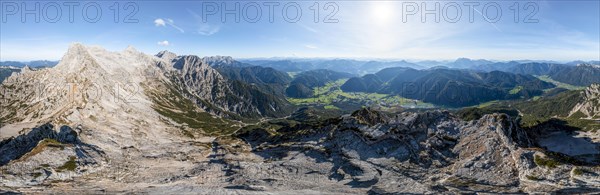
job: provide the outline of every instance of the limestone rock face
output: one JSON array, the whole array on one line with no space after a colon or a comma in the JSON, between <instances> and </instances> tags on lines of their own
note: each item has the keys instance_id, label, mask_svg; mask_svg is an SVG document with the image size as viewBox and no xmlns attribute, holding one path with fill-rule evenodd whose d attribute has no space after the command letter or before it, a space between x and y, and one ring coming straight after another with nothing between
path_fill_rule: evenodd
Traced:
<instances>
[{"instance_id":1,"label":"limestone rock face","mask_svg":"<svg viewBox=\"0 0 600 195\"><path fill-rule=\"evenodd\" d=\"M225 117L233 115L245 117L260 117L271 116L279 110L286 110L289 104L283 97L275 97L271 94L268 94L257 89L253 86L236 80L228 80L215 69L214 69L210 63L229 63L238 62L229 57L224 57L220 56L200 58L201 57L191 55L179 56L169 52L163 51L156 55L156 56L164 60L158 64L170 79L170 83L178 88L181 94L194 102L205 111L216 115Z\"/></svg>"},{"instance_id":2,"label":"limestone rock face","mask_svg":"<svg viewBox=\"0 0 600 195\"><path fill-rule=\"evenodd\" d=\"M236 62L232 57L228 56L210 56L206 57L203 57L202 60L204 63L209 64L212 66L232 65L234 65L236 64Z\"/></svg>"},{"instance_id":3,"label":"limestone rock face","mask_svg":"<svg viewBox=\"0 0 600 195\"><path fill-rule=\"evenodd\" d=\"M516 124L505 115L495 115L487 115L483 117L473 125L463 128L459 143L452 150L458 157L452 168L455 172L456 177L466 181L471 181L488 185L511 187L519 187L520 175L528 168L533 168L530 156L523 156L521 147L531 147L531 141L523 130L518 128Z\"/></svg>"},{"instance_id":4,"label":"limestone rock face","mask_svg":"<svg viewBox=\"0 0 600 195\"><path fill-rule=\"evenodd\" d=\"M589 119L593 119L597 120L600 119L600 84L593 84L588 87L582 92L583 98L584 100L580 103L576 105L570 113L571 116L579 112L583 114L582 118Z\"/></svg>"},{"instance_id":5,"label":"limestone rock face","mask_svg":"<svg viewBox=\"0 0 600 195\"><path fill-rule=\"evenodd\" d=\"M440 111L417 113L406 112L393 115L388 115L366 108L327 123L319 128L298 129L280 132L274 136L258 131L246 133L239 135L252 146L253 153L271 159L280 159L275 162L285 163L289 159L312 159L324 167L313 171L326 175L332 180L357 188L364 188L373 193L443 193L487 192L498 193L549 192L567 188L579 189L572 192L587 192L588 187L599 188L596 181L573 178L585 178L599 171L593 167L577 167L566 164L557 164L554 168L536 164L534 158L548 158L541 150L535 148L535 141L508 116L503 114L491 114L474 121L463 121L446 112ZM572 169L585 169L584 176L572 176ZM307 168L309 165L294 165Z\"/></svg>"}]
</instances>

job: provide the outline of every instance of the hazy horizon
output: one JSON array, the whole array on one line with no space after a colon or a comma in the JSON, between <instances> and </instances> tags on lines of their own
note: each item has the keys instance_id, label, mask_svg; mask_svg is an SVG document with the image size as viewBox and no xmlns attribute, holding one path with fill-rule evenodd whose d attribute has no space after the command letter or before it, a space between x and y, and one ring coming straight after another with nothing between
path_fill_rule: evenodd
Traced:
<instances>
[{"instance_id":1,"label":"hazy horizon","mask_svg":"<svg viewBox=\"0 0 600 195\"><path fill-rule=\"evenodd\" d=\"M600 3L596 1L537 1L533 2L487 1L476 2L428 1L391 2L387 1L297 2L200 2L178 1L122 2L85 2L77 3L37 2L39 6L35 14L19 12L24 9L35 9L36 2L3 2L2 25L0 32L0 61L59 60L71 42L81 42L87 45L100 45L108 50L119 51L130 45L147 54L155 54L165 49L178 54L189 54L201 56L231 56L237 59L282 57L287 58L349 58L440 60L450 60L462 57L473 59L486 59L503 61L532 59L562 61L585 60L600 60ZM19 9L11 10L16 4Z\"/></svg>"}]
</instances>

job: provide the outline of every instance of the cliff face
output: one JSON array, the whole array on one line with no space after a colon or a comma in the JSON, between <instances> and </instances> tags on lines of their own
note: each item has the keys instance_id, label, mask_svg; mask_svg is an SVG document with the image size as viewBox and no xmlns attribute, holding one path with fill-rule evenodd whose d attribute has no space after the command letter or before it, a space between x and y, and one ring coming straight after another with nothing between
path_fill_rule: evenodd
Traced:
<instances>
[{"instance_id":1,"label":"cliff face","mask_svg":"<svg viewBox=\"0 0 600 195\"><path fill-rule=\"evenodd\" d=\"M570 116L574 116L579 117L586 119L600 119L600 84L593 84L588 87L582 92L583 97L583 101L577 104L570 113Z\"/></svg>"},{"instance_id":2,"label":"cliff face","mask_svg":"<svg viewBox=\"0 0 600 195\"><path fill-rule=\"evenodd\" d=\"M581 192L585 192L585 187L598 186L598 179L590 179L591 174L571 175L576 166L558 163L551 168L535 159L551 159L539 149L535 149L536 142L508 116L503 114L489 114L476 121L463 121L446 112L403 113L388 115L369 109L364 109L331 121L317 129L296 127L289 130L281 130L275 135L257 131L246 133L239 135L250 143L254 154L280 160L281 163L290 158L298 160L302 154L324 166L314 171L345 185L367 189L372 192L381 193L403 192L408 193L474 192L481 191L500 193L509 193L551 191L567 188L581 188ZM584 169L593 172L598 170L589 167Z\"/></svg>"},{"instance_id":3,"label":"cliff face","mask_svg":"<svg viewBox=\"0 0 600 195\"><path fill-rule=\"evenodd\" d=\"M212 62L218 59L208 58L201 58L197 56L180 56L174 57L174 54L162 52L157 55L164 59L170 68L165 68L165 73L171 79L170 83L178 88L180 93L193 101L204 110L213 114L224 116L261 117L275 117L288 115L291 109L291 105L286 101L284 97L279 97L252 84L241 80L231 80L224 77L220 72L209 65L206 61ZM233 59L225 58L225 62Z\"/></svg>"}]
</instances>

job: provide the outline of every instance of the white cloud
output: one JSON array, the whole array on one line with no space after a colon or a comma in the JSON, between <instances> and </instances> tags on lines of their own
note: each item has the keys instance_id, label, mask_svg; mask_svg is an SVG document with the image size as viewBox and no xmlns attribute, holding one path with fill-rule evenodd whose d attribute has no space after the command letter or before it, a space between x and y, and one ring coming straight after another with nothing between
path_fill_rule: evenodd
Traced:
<instances>
[{"instance_id":1,"label":"white cloud","mask_svg":"<svg viewBox=\"0 0 600 195\"><path fill-rule=\"evenodd\" d=\"M319 47L312 45L308 44L304 46L307 48L312 49L316 49Z\"/></svg>"},{"instance_id":2,"label":"white cloud","mask_svg":"<svg viewBox=\"0 0 600 195\"><path fill-rule=\"evenodd\" d=\"M165 24L166 24L164 20L160 18L156 19L154 21L155 26L165 26Z\"/></svg>"},{"instance_id":3,"label":"white cloud","mask_svg":"<svg viewBox=\"0 0 600 195\"><path fill-rule=\"evenodd\" d=\"M220 31L220 26L214 26L206 24L201 24L198 29L197 32L197 33L202 35L209 36L216 33Z\"/></svg>"},{"instance_id":4,"label":"white cloud","mask_svg":"<svg viewBox=\"0 0 600 195\"><path fill-rule=\"evenodd\" d=\"M175 25L174 20L170 19L165 19L167 20L160 18L156 19L154 21L155 26L163 26L169 25L169 26L174 28L182 33L186 32L181 28L180 27Z\"/></svg>"},{"instance_id":5,"label":"white cloud","mask_svg":"<svg viewBox=\"0 0 600 195\"><path fill-rule=\"evenodd\" d=\"M158 45L163 46L169 46L170 43L166 40L162 41L157 42Z\"/></svg>"}]
</instances>

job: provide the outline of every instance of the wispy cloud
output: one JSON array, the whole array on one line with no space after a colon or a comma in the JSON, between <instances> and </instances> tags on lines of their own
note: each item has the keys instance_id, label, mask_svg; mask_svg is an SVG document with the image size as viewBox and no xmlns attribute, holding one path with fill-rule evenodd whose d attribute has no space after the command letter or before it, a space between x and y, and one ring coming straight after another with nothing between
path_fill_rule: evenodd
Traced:
<instances>
[{"instance_id":1,"label":"wispy cloud","mask_svg":"<svg viewBox=\"0 0 600 195\"><path fill-rule=\"evenodd\" d=\"M219 25L213 25L203 22L202 21L202 17L193 11L187 9L188 13L190 13L196 20L198 24L198 26L196 32L201 35L208 36L212 35L219 32L221 28Z\"/></svg>"},{"instance_id":2,"label":"wispy cloud","mask_svg":"<svg viewBox=\"0 0 600 195\"><path fill-rule=\"evenodd\" d=\"M202 35L209 36L214 34L220 31L220 26L215 26L207 24L202 24L198 27L197 32L197 33Z\"/></svg>"},{"instance_id":3,"label":"wispy cloud","mask_svg":"<svg viewBox=\"0 0 600 195\"><path fill-rule=\"evenodd\" d=\"M319 32L315 29L306 25L299 23L298 23L300 26L308 31L315 33L317 33Z\"/></svg>"},{"instance_id":4,"label":"wispy cloud","mask_svg":"<svg viewBox=\"0 0 600 195\"><path fill-rule=\"evenodd\" d=\"M310 44L306 44L305 47L311 49L318 49L318 47Z\"/></svg>"},{"instance_id":5,"label":"wispy cloud","mask_svg":"<svg viewBox=\"0 0 600 195\"><path fill-rule=\"evenodd\" d=\"M168 46L171 44L166 40L162 41L157 42L158 45L163 46Z\"/></svg>"},{"instance_id":6,"label":"wispy cloud","mask_svg":"<svg viewBox=\"0 0 600 195\"><path fill-rule=\"evenodd\" d=\"M155 26L165 26L165 24L166 24L164 20L160 18L156 19L154 21Z\"/></svg>"},{"instance_id":7,"label":"wispy cloud","mask_svg":"<svg viewBox=\"0 0 600 195\"><path fill-rule=\"evenodd\" d=\"M174 28L182 33L185 33L185 31L181 28L179 26L175 25L174 20L170 19L166 19L158 18L159 19L155 19L154 22L155 26L160 27L166 27L167 25Z\"/></svg>"}]
</instances>

